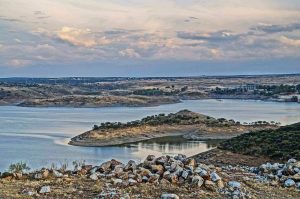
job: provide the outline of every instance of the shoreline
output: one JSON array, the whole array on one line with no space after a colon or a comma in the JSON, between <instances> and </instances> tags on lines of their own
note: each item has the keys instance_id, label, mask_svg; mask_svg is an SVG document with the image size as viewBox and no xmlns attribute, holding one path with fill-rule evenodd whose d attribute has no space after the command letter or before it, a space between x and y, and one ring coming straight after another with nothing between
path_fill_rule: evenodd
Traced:
<instances>
[{"instance_id":1,"label":"shoreline","mask_svg":"<svg viewBox=\"0 0 300 199\"><path fill-rule=\"evenodd\" d=\"M300 104L299 102L283 101L277 100L272 98L266 99L258 98L230 97L220 97L222 98L214 97L207 97L203 98L189 98L191 99L185 98L181 99L179 98L177 99L173 102L153 103L147 104L114 104L108 105L104 104L98 105L76 105L72 104L66 105L52 105L48 104L40 105L22 105L22 102L18 103L0 103L0 106L12 106L34 108L104 108L125 107L153 107L157 107L163 105L170 105L175 104L182 103L185 101L209 100L237 100L248 101L246 100L253 101L271 102L275 103Z\"/></svg>"}]
</instances>

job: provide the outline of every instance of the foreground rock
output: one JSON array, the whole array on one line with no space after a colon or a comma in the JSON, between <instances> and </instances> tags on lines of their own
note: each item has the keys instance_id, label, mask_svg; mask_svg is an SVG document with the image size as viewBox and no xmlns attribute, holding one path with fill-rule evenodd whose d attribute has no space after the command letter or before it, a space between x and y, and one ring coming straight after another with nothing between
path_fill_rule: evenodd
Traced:
<instances>
[{"instance_id":1,"label":"foreground rock","mask_svg":"<svg viewBox=\"0 0 300 199\"><path fill-rule=\"evenodd\" d=\"M219 167L211 164L204 164L196 161L183 155L156 157L150 154L143 162L137 163L132 160L125 164L113 159L103 163L98 166L87 165L83 165L72 170L61 170L43 169L27 174L23 174L22 178L12 177L9 179L4 178L0 179L0 198L25 198L29 196L34 196L40 198L152 198L168 198L172 199L185 198L296 198L300 196L299 187L300 180L299 177L300 162L293 159L284 164L274 163L275 164L267 163L257 167L224 165ZM8 195L13 193L17 195Z\"/></svg>"}]
</instances>

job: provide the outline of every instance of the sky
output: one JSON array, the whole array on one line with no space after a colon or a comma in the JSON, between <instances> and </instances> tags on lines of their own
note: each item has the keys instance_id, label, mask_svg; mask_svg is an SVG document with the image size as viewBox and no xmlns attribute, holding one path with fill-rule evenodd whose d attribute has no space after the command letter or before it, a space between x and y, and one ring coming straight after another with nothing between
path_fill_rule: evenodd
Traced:
<instances>
[{"instance_id":1,"label":"sky","mask_svg":"<svg viewBox=\"0 0 300 199\"><path fill-rule=\"evenodd\" d=\"M0 0L0 77L18 77L22 76L33 77L86 76L189 76L209 75L267 74L282 73L300 73L300 0L294 0L178 0L39 0Z\"/></svg>"}]
</instances>

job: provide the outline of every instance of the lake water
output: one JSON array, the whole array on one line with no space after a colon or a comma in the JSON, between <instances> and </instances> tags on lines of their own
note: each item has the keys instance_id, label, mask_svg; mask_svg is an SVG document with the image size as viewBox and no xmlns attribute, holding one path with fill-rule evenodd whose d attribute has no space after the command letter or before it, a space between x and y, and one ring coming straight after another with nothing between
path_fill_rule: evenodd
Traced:
<instances>
[{"instance_id":1,"label":"lake water","mask_svg":"<svg viewBox=\"0 0 300 199\"><path fill-rule=\"evenodd\" d=\"M122 107L104 108L33 108L10 106L0 106L0 171L6 169L10 163L21 161L26 161L32 168L36 168L49 165L53 163L59 164L65 162L71 162L75 160L85 160L89 163L97 164L106 160L113 158L124 161L131 159L139 161L143 160L148 154L152 154L156 155L182 153L188 155L193 155L207 150L214 147L214 143L209 143L197 141L188 141L171 138L137 143L126 146L114 147L79 147L67 145L68 140L72 137L88 130L95 124L107 121L120 121L122 122L139 119L148 115L176 112L180 110L185 109L209 115L214 117L232 119L244 122L249 122L259 120L273 121L278 121L284 124L289 124L300 121L300 104L292 103L282 103L272 102L237 100L197 100L193 101L185 101L182 103L152 107L126 108Z\"/></svg>"}]
</instances>

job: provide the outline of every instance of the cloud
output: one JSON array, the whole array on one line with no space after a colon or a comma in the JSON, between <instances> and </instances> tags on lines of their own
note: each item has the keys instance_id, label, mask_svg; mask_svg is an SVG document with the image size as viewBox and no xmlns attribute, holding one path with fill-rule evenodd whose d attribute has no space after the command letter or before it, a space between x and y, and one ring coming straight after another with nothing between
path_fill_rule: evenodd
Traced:
<instances>
[{"instance_id":1,"label":"cloud","mask_svg":"<svg viewBox=\"0 0 300 199\"><path fill-rule=\"evenodd\" d=\"M239 35L233 33L233 32L226 30L222 30L220 31L209 33L190 32L177 32L177 37L181 39L194 40L198 40L215 42L226 41L234 40L239 38Z\"/></svg>"},{"instance_id":2,"label":"cloud","mask_svg":"<svg viewBox=\"0 0 300 199\"><path fill-rule=\"evenodd\" d=\"M280 42L284 44L289 46L300 47L300 39L292 39L285 36L281 36L280 38Z\"/></svg>"},{"instance_id":3,"label":"cloud","mask_svg":"<svg viewBox=\"0 0 300 199\"><path fill-rule=\"evenodd\" d=\"M14 39L16 43L22 43L22 40L21 40L17 38Z\"/></svg>"},{"instance_id":4,"label":"cloud","mask_svg":"<svg viewBox=\"0 0 300 199\"><path fill-rule=\"evenodd\" d=\"M141 57L139 53L138 53L133 49L128 48L120 51L119 50L119 54L123 57L134 58L139 58Z\"/></svg>"},{"instance_id":5,"label":"cloud","mask_svg":"<svg viewBox=\"0 0 300 199\"><path fill-rule=\"evenodd\" d=\"M51 17L49 16L45 13L41 11L37 10L39 11L34 11L33 13L37 19L45 19Z\"/></svg>"},{"instance_id":6,"label":"cloud","mask_svg":"<svg viewBox=\"0 0 300 199\"><path fill-rule=\"evenodd\" d=\"M82 29L70 27L64 26L66 27L62 27L61 30L57 31L56 36L59 39L63 41L67 42L72 45L77 46L91 47L99 45L106 45L112 43L104 36L100 36L94 33L89 29Z\"/></svg>"},{"instance_id":7,"label":"cloud","mask_svg":"<svg viewBox=\"0 0 300 199\"><path fill-rule=\"evenodd\" d=\"M11 67L15 67L17 68L26 66L32 63L31 62L30 60L18 59L12 59L8 61L7 60L6 65L7 65Z\"/></svg>"},{"instance_id":8,"label":"cloud","mask_svg":"<svg viewBox=\"0 0 300 199\"><path fill-rule=\"evenodd\" d=\"M251 30L260 31L267 33L272 33L287 32L291 32L296 30L300 30L300 23L290 23L292 24L282 25L264 24L260 24L257 26L252 27Z\"/></svg>"},{"instance_id":9,"label":"cloud","mask_svg":"<svg viewBox=\"0 0 300 199\"><path fill-rule=\"evenodd\" d=\"M24 21L19 19L13 18L2 16L0 16L0 21L3 20L1 21L14 22L22 22Z\"/></svg>"}]
</instances>

